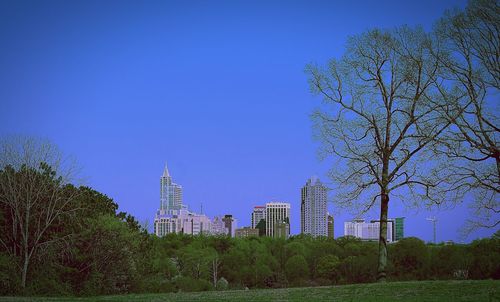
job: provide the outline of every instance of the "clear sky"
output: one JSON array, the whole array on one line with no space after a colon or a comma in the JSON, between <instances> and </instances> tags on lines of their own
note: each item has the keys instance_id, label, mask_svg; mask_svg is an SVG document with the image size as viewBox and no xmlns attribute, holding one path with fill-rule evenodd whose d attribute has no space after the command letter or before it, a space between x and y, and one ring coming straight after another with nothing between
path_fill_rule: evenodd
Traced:
<instances>
[{"instance_id":1,"label":"clear sky","mask_svg":"<svg viewBox=\"0 0 500 302\"><path fill-rule=\"evenodd\" d=\"M405 24L412 26L420 24L428 30L447 8L466 6L464 1L191 1L6 1L0 1L0 135L22 134L48 138L79 162L86 184L112 197L123 210L150 224L159 205L159 178L167 160L173 180L184 187L184 202L197 212L202 202L204 211L208 216L232 214L239 220L239 226L249 225L252 207L273 200L290 202L292 206L292 233L299 233L300 188L312 174L324 180L329 162L320 162L316 155L317 143L313 140L309 115L320 100L310 94L304 67L311 62L322 64L342 54L347 37L374 27L388 28ZM424 219L432 214L438 217L438 240L459 240L458 231L467 215L465 206L438 210L403 210L394 200L388 216L407 216L406 236L419 236L426 241L432 239L432 225ZM354 216L329 206L336 215L335 236L343 235L343 222ZM492 229L475 232L469 239L492 235ZM378 210L365 217L371 220L378 217Z\"/></svg>"}]
</instances>

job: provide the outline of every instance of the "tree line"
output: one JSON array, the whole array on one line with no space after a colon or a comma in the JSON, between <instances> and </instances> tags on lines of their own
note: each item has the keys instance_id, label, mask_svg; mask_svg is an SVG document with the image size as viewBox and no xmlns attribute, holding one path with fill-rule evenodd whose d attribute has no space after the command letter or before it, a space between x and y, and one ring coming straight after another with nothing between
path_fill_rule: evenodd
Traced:
<instances>
[{"instance_id":1,"label":"tree line","mask_svg":"<svg viewBox=\"0 0 500 302\"><path fill-rule=\"evenodd\" d=\"M317 238L301 235L284 240L266 237L232 238L225 236L196 236L173 234L160 238L144 230L132 215L118 211L118 205L110 198L94 189L69 183L50 165L43 161L36 165L35 158L51 160L52 149L34 140L22 140L22 147L8 150L4 147L2 160L9 154L17 154L22 156L10 156L11 163L0 170L0 295L57 295L86 296L125 293L193 291L326 285L376 281L377 276L378 242L364 242L352 237L328 238ZM491 238L478 240L466 245L429 245L416 238L406 238L388 246L389 256L387 267L389 280L464 279L500 278L500 238L498 233ZM60 161L52 161L54 165Z\"/></svg>"}]
</instances>

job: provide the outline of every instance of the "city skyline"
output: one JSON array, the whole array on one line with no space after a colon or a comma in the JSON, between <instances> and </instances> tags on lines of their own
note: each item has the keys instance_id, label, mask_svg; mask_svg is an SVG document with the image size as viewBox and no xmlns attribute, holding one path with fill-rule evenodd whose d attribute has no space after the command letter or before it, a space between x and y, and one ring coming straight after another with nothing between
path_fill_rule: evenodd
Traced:
<instances>
[{"instance_id":1,"label":"city skyline","mask_svg":"<svg viewBox=\"0 0 500 302\"><path fill-rule=\"evenodd\" d=\"M315 236L329 236L328 223L329 217L338 224L336 229L337 233L332 233L335 238L349 235L368 240L374 240L378 238L378 218L374 217L367 222L356 214L342 221L336 220L328 210L324 209L325 219L324 228L325 234L319 234L315 235L312 231L312 214L306 215L306 212L313 210L314 206L311 208L311 201L318 203L328 203L327 190L317 176L313 176L308 178L305 185L300 188L301 199L298 205L300 208L300 218L295 222L291 219L288 220L288 236L292 236L302 234L309 234ZM184 204L182 200L182 186L173 182L166 162L163 172L160 178L160 208L166 203L165 192L174 192L171 190L165 190L165 186L170 186L175 187L177 195L168 195L170 199L174 198L181 201L178 205L178 210L183 210L184 215L199 216L207 217L208 227L208 234L227 234L234 238L236 229L243 229L254 228L262 218L266 221L266 236L273 236L275 223L266 220L268 214L269 208L277 207L285 209L286 214L280 213L277 221L281 221L285 217L289 218L293 203L273 201L260 203L266 206L254 205L250 214L250 224L237 225L238 218L231 214L222 214L213 215L212 219L201 212L199 214L189 211L189 204ZM393 242L405 237L415 237L425 240L417 236L404 236L404 221L406 217L398 217L396 218L388 218L388 231L387 236L388 242ZM168 213L159 209L156 213L153 226L152 233L157 233L156 222L156 218L163 218ZM292 232L291 226L295 224L300 224L300 231L296 233ZM305 222L306 219L310 220L307 233ZM455 241L451 239L444 239L439 242ZM323 211L323 206L318 208L319 212ZM227 209L225 213L231 213L231 209ZM309 203L307 210L305 206L306 201ZM223 227L226 231L220 231ZM174 213L176 218L178 213ZM426 242L432 242L430 239ZM201 226L197 226L198 230Z\"/></svg>"},{"instance_id":2,"label":"city skyline","mask_svg":"<svg viewBox=\"0 0 500 302\"><path fill-rule=\"evenodd\" d=\"M285 200L292 203L291 219L300 217L298 190L311 175L318 175L327 186L333 186L327 172L334 164L331 160L318 161L317 143L312 136L310 116L320 101L310 94L304 68L309 63L323 64L343 53L348 37L375 27L384 29L405 24L430 29L446 10L454 7L465 8L466 1L456 1L438 1L365 3L362 8L351 3L316 2L314 6L303 3L267 3L260 7L249 3L188 4L153 1L140 7L132 1L122 1L119 6L112 3L80 2L40 3L2 2L0 14L4 30L0 32L1 91L0 135L24 134L51 139L66 154L77 159L81 167L83 183L106 194L119 204L119 208L152 225L152 213L158 209L158 168L163 166L167 157L176 182L183 185L185 199L197 210L202 203L208 216L223 214L228 207L243 226L251 224L249 213L253 206L274 200ZM425 205L416 206L401 198L405 192L391 198L390 217L407 216L406 235L432 241L433 227L425 218L437 216L437 241L460 240L460 229L470 214L467 205L473 198L468 196L463 204L444 204L439 208L427 209ZM329 202L328 211L334 215L337 226L356 215L344 209L335 209ZM481 229L466 237L465 241L491 236L494 229ZM300 233L300 223L291 223L291 234ZM342 228L336 227L335 237L342 235ZM378 220L376 211L366 215Z\"/></svg>"}]
</instances>

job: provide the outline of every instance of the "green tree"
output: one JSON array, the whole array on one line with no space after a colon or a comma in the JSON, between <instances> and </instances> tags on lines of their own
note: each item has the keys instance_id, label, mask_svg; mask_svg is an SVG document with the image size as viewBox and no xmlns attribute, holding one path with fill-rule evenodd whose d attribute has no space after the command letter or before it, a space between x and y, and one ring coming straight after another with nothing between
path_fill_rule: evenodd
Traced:
<instances>
[{"instance_id":1,"label":"green tree","mask_svg":"<svg viewBox=\"0 0 500 302\"><path fill-rule=\"evenodd\" d=\"M229 282L231 284L240 284L241 286L243 280L245 279L245 275L249 273L249 260L241 243L241 240L237 240L233 246L223 255L222 274Z\"/></svg>"},{"instance_id":2,"label":"green tree","mask_svg":"<svg viewBox=\"0 0 500 302\"><path fill-rule=\"evenodd\" d=\"M373 282L376 276L377 252L377 244L374 242L363 242L356 238L348 236L337 239L341 248L340 257L339 257L341 261L338 269L340 273L339 274L342 282L352 283L367 282Z\"/></svg>"},{"instance_id":3,"label":"green tree","mask_svg":"<svg viewBox=\"0 0 500 302\"><path fill-rule=\"evenodd\" d=\"M136 284L138 276L138 256L141 237L139 233L130 231L126 223L119 220L115 216L103 215L93 219L89 229L82 233L82 245L80 248L82 253L84 266L80 269L84 274L83 286L82 293L94 295L99 294L124 293L131 291Z\"/></svg>"},{"instance_id":4,"label":"green tree","mask_svg":"<svg viewBox=\"0 0 500 302\"><path fill-rule=\"evenodd\" d=\"M301 281L309 278L309 268L304 256L300 255L296 255L289 258L286 262L285 270L286 272L286 276L289 282L293 283Z\"/></svg>"},{"instance_id":5,"label":"green tree","mask_svg":"<svg viewBox=\"0 0 500 302\"><path fill-rule=\"evenodd\" d=\"M500 279L500 239L496 238L487 238L473 241L469 246L469 250L472 256L473 256L472 261L470 268L470 277L474 279L484 279L489 278Z\"/></svg>"},{"instance_id":6,"label":"green tree","mask_svg":"<svg viewBox=\"0 0 500 302\"><path fill-rule=\"evenodd\" d=\"M183 248L179 252L179 263L181 271L184 276L188 276L194 279L203 279L210 280L211 275L210 272L213 258L216 256L216 252L211 248L207 247L203 247L201 242L195 242Z\"/></svg>"},{"instance_id":7,"label":"green tree","mask_svg":"<svg viewBox=\"0 0 500 302\"><path fill-rule=\"evenodd\" d=\"M247 239L239 239L235 240L235 244L226 254L222 256L222 268L221 273L231 284L252 287L270 285L272 282L273 272L278 266L277 262L261 239L269 239L267 238L251 238Z\"/></svg>"},{"instance_id":8,"label":"green tree","mask_svg":"<svg viewBox=\"0 0 500 302\"><path fill-rule=\"evenodd\" d=\"M285 245L286 257L288 259L296 255L306 256L306 248L304 244L302 242L298 241L291 241Z\"/></svg>"},{"instance_id":9,"label":"green tree","mask_svg":"<svg viewBox=\"0 0 500 302\"><path fill-rule=\"evenodd\" d=\"M96 217L102 215L107 215L114 216L118 208L118 206L112 199L105 195L89 187L82 186L78 188L78 193L76 194L75 201L82 210L81 216L83 219L88 218Z\"/></svg>"},{"instance_id":10,"label":"green tree","mask_svg":"<svg viewBox=\"0 0 500 302\"><path fill-rule=\"evenodd\" d=\"M288 260L286 256L286 241L282 238L278 238L262 237L262 241L265 245L271 256L273 260L271 268L274 272L273 277L273 281L274 285L279 287L286 285L287 282L285 273L286 261Z\"/></svg>"},{"instance_id":11,"label":"green tree","mask_svg":"<svg viewBox=\"0 0 500 302\"><path fill-rule=\"evenodd\" d=\"M307 248L306 260L308 261L311 275L314 279L318 277L323 278L318 275L318 267L320 259L327 256L332 255L340 258L341 253L341 249L332 238L312 238L307 240L305 244Z\"/></svg>"},{"instance_id":12,"label":"green tree","mask_svg":"<svg viewBox=\"0 0 500 302\"><path fill-rule=\"evenodd\" d=\"M266 223L264 219L261 219L257 225L256 226L256 227L259 231L259 236L265 236L266 234Z\"/></svg>"},{"instance_id":13,"label":"green tree","mask_svg":"<svg viewBox=\"0 0 500 302\"><path fill-rule=\"evenodd\" d=\"M402 239L395 244L392 253L392 262L394 266L394 274L404 279L424 279L426 276L429 260L428 248L422 240L414 237L409 237Z\"/></svg>"},{"instance_id":14,"label":"green tree","mask_svg":"<svg viewBox=\"0 0 500 302\"><path fill-rule=\"evenodd\" d=\"M140 290L143 292L169 292L174 291L173 279L179 275L179 272L175 255L171 253L169 246L170 242L164 237L162 238L152 235L147 237L145 247L141 247L140 252L144 257L143 267L140 271Z\"/></svg>"},{"instance_id":15,"label":"green tree","mask_svg":"<svg viewBox=\"0 0 500 302\"><path fill-rule=\"evenodd\" d=\"M4 296L8 295L17 294L20 286L19 275L17 274L16 259L6 253L1 252L0 255L0 295L4 295Z\"/></svg>"},{"instance_id":16,"label":"green tree","mask_svg":"<svg viewBox=\"0 0 500 302\"><path fill-rule=\"evenodd\" d=\"M317 269L317 273L319 277L331 280L335 282L338 278L338 268L340 264L339 258L337 256L333 255L326 255L319 260Z\"/></svg>"},{"instance_id":17,"label":"green tree","mask_svg":"<svg viewBox=\"0 0 500 302\"><path fill-rule=\"evenodd\" d=\"M461 271L468 275L469 270L472 263L471 256L468 252L466 246L462 245L454 244L453 245L435 246L430 246L428 247L430 255L430 270L435 278L446 279L454 278L454 274L458 271Z\"/></svg>"}]
</instances>

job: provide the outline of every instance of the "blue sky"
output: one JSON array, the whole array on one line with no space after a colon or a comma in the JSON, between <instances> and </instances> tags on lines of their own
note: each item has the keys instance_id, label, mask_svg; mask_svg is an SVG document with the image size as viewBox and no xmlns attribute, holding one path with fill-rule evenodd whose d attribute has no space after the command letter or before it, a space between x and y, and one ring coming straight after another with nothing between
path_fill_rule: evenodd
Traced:
<instances>
[{"instance_id":1,"label":"blue sky","mask_svg":"<svg viewBox=\"0 0 500 302\"><path fill-rule=\"evenodd\" d=\"M309 114L321 101L310 94L304 67L312 62L321 64L342 54L347 37L374 27L389 28L405 24L430 29L434 21L448 8L465 6L465 1L422 1L184 1L1 1L0 6L0 135L22 134L48 138L61 148L64 153L75 157L82 168L81 174L86 184L112 197L122 209L151 224L159 203L159 178L166 160L174 180L184 186L184 201L194 210L199 210L201 202L207 215L234 214L242 227L249 224L252 207L273 200L290 202L292 206L292 233L299 233L300 188L312 174L325 180L328 162L320 162L316 156L317 143L313 140ZM405 210L395 202L390 209L390 216L407 216L406 235L419 237L427 241L432 238L432 225L424 219L432 214L438 217L438 240L459 240L458 231L467 215L465 206L436 210ZM343 235L343 221L353 218L351 214L331 206L336 215L335 236ZM492 230L481 230L471 235L468 239L492 235ZM365 218L373 219L379 215L376 210Z\"/></svg>"}]
</instances>

